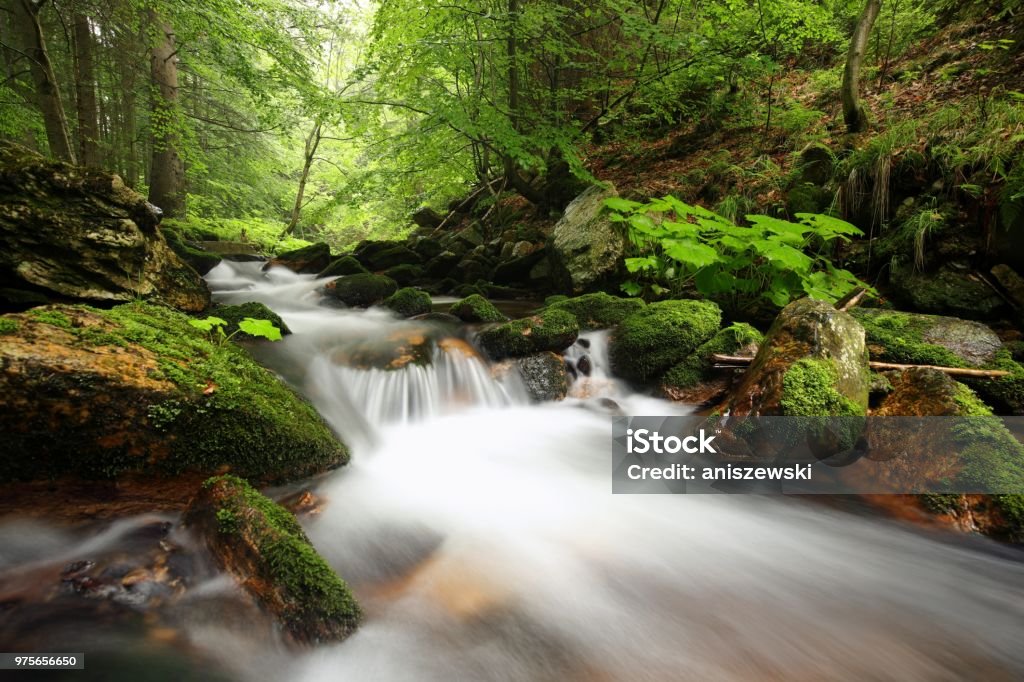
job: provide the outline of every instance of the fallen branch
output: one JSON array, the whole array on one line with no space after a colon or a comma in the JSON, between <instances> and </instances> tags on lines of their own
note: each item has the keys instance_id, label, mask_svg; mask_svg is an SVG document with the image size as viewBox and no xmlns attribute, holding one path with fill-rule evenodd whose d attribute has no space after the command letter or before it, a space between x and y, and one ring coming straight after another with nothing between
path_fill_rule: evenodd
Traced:
<instances>
[{"instance_id":1,"label":"fallen branch","mask_svg":"<svg viewBox=\"0 0 1024 682\"><path fill-rule=\"evenodd\" d=\"M949 367L929 365L905 364L874 361L870 361L869 365L872 369L881 370L905 370L915 368L933 369L952 376L961 376L991 378L997 378L1009 375L1010 371ZM750 357L717 354L713 354L711 358L717 366L734 368L748 366L754 359Z\"/></svg>"},{"instance_id":2,"label":"fallen branch","mask_svg":"<svg viewBox=\"0 0 1024 682\"><path fill-rule=\"evenodd\" d=\"M848 311L858 305L867 292L867 289L862 287L858 287L842 298L834 306L841 311Z\"/></svg>"}]
</instances>

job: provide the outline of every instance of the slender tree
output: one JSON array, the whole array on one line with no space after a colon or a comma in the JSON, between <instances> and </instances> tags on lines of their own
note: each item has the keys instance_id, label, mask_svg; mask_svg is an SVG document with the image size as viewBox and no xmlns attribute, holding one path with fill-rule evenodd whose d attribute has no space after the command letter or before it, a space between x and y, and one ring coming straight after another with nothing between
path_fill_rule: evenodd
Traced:
<instances>
[{"instance_id":1,"label":"slender tree","mask_svg":"<svg viewBox=\"0 0 1024 682\"><path fill-rule=\"evenodd\" d=\"M93 42L92 26L88 16L76 10L73 20L75 84L78 143L78 161L84 166L96 166L100 165L99 150L99 122L93 52Z\"/></svg>"},{"instance_id":2,"label":"slender tree","mask_svg":"<svg viewBox=\"0 0 1024 682\"><path fill-rule=\"evenodd\" d=\"M185 213L185 185L184 164L180 152L180 126L178 106L179 93L178 82L178 57L173 27L150 9L148 17L155 34L150 51L151 69L151 123L152 151L150 173L149 201L162 209L165 217L179 217Z\"/></svg>"},{"instance_id":3,"label":"slender tree","mask_svg":"<svg viewBox=\"0 0 1024 682\"><path fill-rule=\"evenodd\" d=\"M867 48L872 29L881 9L881 0L866 0L864 8L860 15L850 43L844 74L841 92L844 120L849 132L863 132L867 127L867 116L859 95L860 72Z\"/></svg>"}]
</instances>

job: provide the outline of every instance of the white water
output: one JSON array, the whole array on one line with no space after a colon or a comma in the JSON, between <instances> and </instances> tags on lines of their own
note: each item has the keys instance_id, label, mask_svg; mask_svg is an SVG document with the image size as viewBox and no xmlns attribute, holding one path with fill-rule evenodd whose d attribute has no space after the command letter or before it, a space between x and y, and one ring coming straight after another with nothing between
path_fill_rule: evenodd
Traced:
<instances>
[{"instance_id":1,"label":"white water","mask_svg":"<svg viewBox=\"0 0 1024 682\"><path fill-rule=\"evenodd\" d=\"M242 680L322 682L349 680L995 680L1024 679L1024 567L1018 553L983 540L944 539L890 522L780 498L610 494L610 413L673 414L681 407L633 393L608 375L605 333L588 334L589 350L575 345L566 355L574 363L589 354L593 370L561 404L529 405L514 379L499 383L482 360L436 348L443 334L424 324L397 320L382 310L359 312L319 307L315 280L281 271L262 277L257 264L223 264L207 277L223 301L261 300L277 310L296 333L280 343L261 345L257 356L302 390L353 448L353 463L330 476L318 489L327 507L306 526L314 545L352 586L366 611L365 624L347 641L299 655L239 627L192 625L189 640ZM389 371L354 369L341 361L366 344L378 347L424 333L434 342L435 364Z\"/></svg>"}]
</instances>

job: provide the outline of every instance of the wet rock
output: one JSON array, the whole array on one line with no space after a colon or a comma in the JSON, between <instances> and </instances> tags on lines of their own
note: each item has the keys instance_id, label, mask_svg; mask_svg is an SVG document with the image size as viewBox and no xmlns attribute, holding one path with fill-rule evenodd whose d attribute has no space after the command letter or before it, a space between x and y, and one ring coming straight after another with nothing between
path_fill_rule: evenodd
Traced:
<instances>
[{"instance_id":1,"label":"wet rock","mask_svg":"<svg viewBox=\"0 0 1024 682\"><path fill-rule=\"evenodd\" d=\"M367 273L368 271L359 261L350 255L346 255L332 261L328 266L318 273L318 278L323 278Z\"/></svg>"},{"instance_id":2,"label":"wet rock","mask_svg":"<svg viewBox=\"0 0 1024 682\"><path fill-rule=\"evenodd\" d=\"M410 264L400 264L387 269L381 274L396 281L399 286L408 286L422 279L424 274L423 266Z\"/></svg>"},{"instance_id":3,"label":"wet rock","mask_svg":"<svg viewBox=\"0 0 1024 682\"><path fill-rule=\"evenodd\" d=\"M250 335L239 330L238 323L247 318L258 320L267 320L280 330L282 336L291 334L290 330L281 318L264 304L257 302L248 302L242 304L218 306L212 310L211 314L224 320L229 323L224 330L226 335L241 339L254 339Z\"/></svg>"},{"instance_id":4,"label":"wet rock","mask_svg":"<svg viewBox=\"0 0 1024 682\"><path fill-rule=\"evenodd\" d=\"M558 354L551 352L545 352L514 360L528 393L532 400L536 402L555 401L564 399L568 391L568 377L564 359Z\"/></svg>"},{"instance_id":5,"label":"wet rock","mask_svg":"<svg viewBox=\"0 0 1024 682\"><path fill-rule=\"evenodd\" d=\"M202 248L195 242L186 241L176 230L165 227L162 231L169 246L181 260L197 271L197 273L204 276L221 262L223 258L220 254L210 252Z\"/></svg>"},{"instance_id":6,"label":"wet rock","mask_svg":"<svg viewBox=\"0 0 1024 682\"><path fill-rule=\"evenodd\" d=\"M366 274L357 274L342 277L327 283L323 288L324 294L351 307L367 307L380 304L399 289L395 281L382 275Z\"/></svg>"},{"instance_id":7,"label":"wet rock","mask_svg":"<svg viewBox=\"0 0 1024 682\"><path fill-rule=\"evenodd\" d=\"M753 357L764 339L759 331L749 325L742 323L736 323L720 330L710 339L701 345L683 361L675 365L666 373L661 382L661 390L667 397L684 402L703 404L724 396L731 383L727 374L720 373L716 374L713 368L714 362L711 358L713 354L723 354Z\"/></svg>"},{"instance_id":8,"label":"wet rock","mask_svg":"<svg viewBox=\"0 0 1024 682\"><path fill-rule=\"evenodd\" d=\"M530 282L532 269L547 255L543 250L539 250L509 259L497 265L494 271L492 279L496 284L522 284Z\"/></svg>"},{"instance_id":9,"label":"wet rock","mask_svg":"<svg viewBox=\"0 0 1024 682\"><path fill-rule=\"evenodd\" d=\"M886 310L857 308L850 312L864 326L869 351L874 359L895 363L979 367L993 362L1002 345L998 336L984 324L955 318Z\"/></svg>"},{"instance_id":10,"label":"wet rock","mask_svg":"<svg viewBox=\"0 0 1024 682\"><path fill-rule=\"evenodd\" d=\"M481 331L478 337L479 345L489 357L496 360L508 357L522 357L546 351L560 352L572 344L578 336L578 325L574 316L563 311L544 311L539 315L510 321Z\"/></svg>"},{"instance_id":11,"label":"wet rock","mask_svg":"<svg viewBox=\"0 0 1024 682\"><path fill-rule=\"evenodd\" d=\"M414 251L421 256L425 263L439 255L444 251L444 247L437 240L427 237L419 237L410 241L408 245Z\"/></svg>"},{"instance_id":12,"label":"wet rock","mask_svg":"<svg viewBox=\"0 0 1024 682\"><path fill-rule=\"evenodd\" d=\"M473 323L502 322L509 319L504 315L489 301L479 294L473 294L451 305L450 313L465 322Z\"/></svg>"},{"instance_id":13,"label":"wet rock","mask_svg":"<svg viewBox=\"0 0 1024 682\"><path fill-rule=\"evenodd\" d=\"M626 317L644 308L645 303L642 299L617 297L601 292L571 298L563 297L546 304L552 309L564 310L571 313L577 318L581 329L587 330L611 328L623 321Z\"/></svg>"},{"instance_id":14,"label":"wet rock","mask_svg":"<svg viewBox=\"0 0 1024 682\"><path fill-rule=\"evenodd\" d=\"M201 535L221 567L235 576L239 582L264 608L275 616L295 642L306 645L342 640L354 632L362 618L361 610L347 585L316 551L292 514L258 492L241 479L231 476L219 476L205 482L185 513L184 522Z\"/></svg>"},{"instance_id":15,"label":"wet rock","mask_svg":"<svg viewBox=\"0 0 1024 682\"><path fill-rule=\"evenodd\" d=\"M331 358L335 364L362 370L376 369L389 371L403 369L411 365L430 365L433 360L434 340L431 333L425 333L418 330L399 329L382 338L368 338L348 343L334 352Z\"/></svg>"},{"instance_id":16,"label":"wet rock","mask_svg":"<svg viewBox=\"0 0 1024 682\"><path fill-rule=\"evenodd\" d=\"M1022 277L1012 268L1005 264L998 264L991 269L991 273L1018 307L1024 307L1024 277Z\"/></svg>"},{"instance_id":17,"label":"wet rock","mask_svg":"<svg viewBox=\"0 0 1024 682\"><path fill-rule=\"evenodd\" d=\"M461 258L461 256L451 251L445 251L430 260L425 267L425 273L428 277L435 278L452 278L455 269ZM456 280L452 279L453 283Z\"/></svg>"},{"instance_id":18,"label":"wet rock","mask_svg":"<svg viewBox=\"0 0 1024 682\"><path fill-rule=\"evenodd\" d=\"M285 267L297 273L304 274L318 274L330 265L331 261L330 247L325 243L321 242L305 247L280 254L267 262L263 269L266 270L272 267Z\"/></svg>"},{"instance_id":19,"label":"wet rock","mask_svg":"<svg viewBox=\"0 0 1024 682\"><path fill-rule=\"evenodd\" d=\"M423 314L417 315L411 318L411 320L437 323L441 325L450 326L457 326L461 324L461 320L457 317L448 313L438 312L430 312Z\"/></svg>"},{"instance_id":20,"label":"wet rock","mask_svg":"<svg viewBox=\"0 0 1024 682\"><path fill-rule=\"evenodd\" d=\"M684 300L673 300L651 304L625 318L618 326L612 336L609 347L612 370L618 376L631 380L641 382L658 379L671 367L684 359L717 332L721 319L721 312L717 305L708 301Z\"/></svg>"},{"instance_id":21,"label":"wet rock","mask_svg":"<svg viewBox=\"0 0 1024 682\"><path fill-rule=\"evenodd\" d=\"M577 294L598 289L609 283L622 268L626 242L621 232L607 217L604 205L606 199L617 196L614 187L603 188L592 185L567 206L562 217L553 229L549 245L552 261L552 277L557 287L565 291Z\"/></svg>"},{"instance_id":22,"label":"wet rock","mask_svg":"<svg viewBox=\"0 0 1024 682\"><path fill-rule=\"evenodd\" d=\"M461 259L457 265L453 274L457 275L464 283L474 283L480 280L485 280L489 279L490 269L486 263L479 259L472 256Z\"/></svg>"},{"instance_id":23,"label":"wet rock","mask_svg":"<svg viewBox=\"0 0 1024 682\"><path fill-rule=\"evenodd\" d=\"M0 281L10 288L37 292L53 298L71 299L108 305L143 298L160 300L185 311L200 312L209 304L210 294L200 276L174 253L158 228L161 212L128 187L116 175L48 160L11 142L0 141Z\"/></svg>"},{"instance_id":24,"label":"wet rock","mask_svg":"<svg viewBox=\"0 0 1024 682\"><path fill-rule=\"evenodd\" d=\"M432 311L432 303L430 295L417 288L408 287L399 290L384 301L384 306L404 317L411 317L428 313Z\"/></svg>"},{"instance_id":25,"label":"wet rock","mask_svg":"<svg viewBox=\"0 0 1024 682\"><path fill-rule=\"evenodd\" d=\"M443 216L435 210L429 207L422 207L414 212L411 217L413 222L419 227L432 229L436 228L442 224L444 220Z\"/></svg>"},{"instance_id":26,"label":"wet rock","mask_svg":"<svg viewBox=\"0 0 1024 682\"><path fill-rule=\"evenodd\" d=\"M385 249L367 253L359 256L359 260L367 266L371 271L381 271L401 265L421 265L424 259L418 254L402 244L398 244Z\"/></svg>"},{"instance_id":27,"label":"wet rock","mask_svg":"<svg viewBox=\"0 0 1024 682\"><path fill-rule=\"evenodd\" d=\"M824 302L806 298L789 304L778 315L751 365L736 388L732 390L720 410L732 415L837 416L865 415L867 409L870 378L864 329L853 317Z\"/></svg>"},{"instance_id":28,"label":"wet rock","mask_svg":"<svg viewBox=\"0 0 1024 682\"><path fill-rule=\"evenodd\" d=\"M967 387L955 381L948 375L937 370L922 367L909 369L899 373L894 372L889 380L889 387L888 395L879 407L871 412L875 416L968 416L974 414L992 414L970 391Z\"/></svg>"},{"instance_id":29,"label":"wet rock","mask_svg":"<svg viewBox=\"0 0 1024 682\"><path fill-rule=\"evenodd\" d=\"M0 334L0 350L4 359L0 380L0 482L49 480L68 477L87 480L140 478L147 483L229 470L258 481L283 481L312 475L346 463L349 455L313 408L235 344L219 342L188 324L189 318L168 308L134 302L105 311L73 306L50 306L0 318L8 333ZM162 495L178 494L173 486L152 485L147 495L154 506Z\"/></svg>"},{"instance_id":30,"label":"wet rock","mask_svg":"<svg viewBox=\"0 0 1024 682\"><path fill-rule=\"evenodd\" d=\"M589 377L592 372L592 363L588 355L584 355L576 362L576 368L581 375Z\"/></svg>"},{"instance_id":31,"label":"wet rock","mask_svg":"<svg viewBox=\"0 0 1024 682\"><path fill-rule=\"evenodd\" d=\"M935 272L917 273L908 267L898 269L890 275L890 286L893 297L904 306L921 312L935 314L950 314L970 319L995 319L1005 312L1005 302L986 283L968 271L961 271L947 264Z\"/></svg>"}]
</instances>

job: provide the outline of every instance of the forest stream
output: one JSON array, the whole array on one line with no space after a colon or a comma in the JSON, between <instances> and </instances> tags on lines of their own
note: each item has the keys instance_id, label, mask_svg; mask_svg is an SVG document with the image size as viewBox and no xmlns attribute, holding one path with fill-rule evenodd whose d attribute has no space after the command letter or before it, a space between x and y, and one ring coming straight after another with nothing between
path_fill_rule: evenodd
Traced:
<instances>
[{"instance_id":1,"label":"forest stream","mask_svg":"<svg viewBox=\"0 0 1024 682\"><path fill-rule=\"evenodd\" d=\"M151 593L105 594L91 613L87 600L53 599L5 621L4 636L24 649L55 641L74 641L92 652L87 670L51 674L53 679L105 679L104 672L144 679L155 671L177 670L180 679L293 680L706 680L787 679L1012 680L1024 677L1019 634L1024 626L1024 565L1019 552L978 537L942 536L892 520L794 499L751 496L611 495L609 466L610 413L679 415L683 406L641 395L609 376L604 332L587 332L565 354L575 361L588 354L592 371L576 379L566 401L531 405L515 372L499 376L466 344L435 323L399 320L381 308L361 311L323 307L315 276L225 261L206 276L216 300L226 303L260 300L280 315L294 333L282 342L253 347L254 355L305 394L352 449L352 464L306 484L316 493L318 513L299 516L315 547L351 586L366 614L362 627L345 641L299 652L287 645L229 577L220 572L174 515L133 517L73 530L9 517L0 525L0 596L7 599L46 573L75 573L75 562L139 565L158 546L175 548L160 570L182 576L187 588L179 597L150 601ZM433 344L434 361L393 370L351 368L336 360L413 336ZM118 608L137 614L134 620L113 617ZM94 589L65 578L72 592Z\"/></svg>"}]
</instances>

